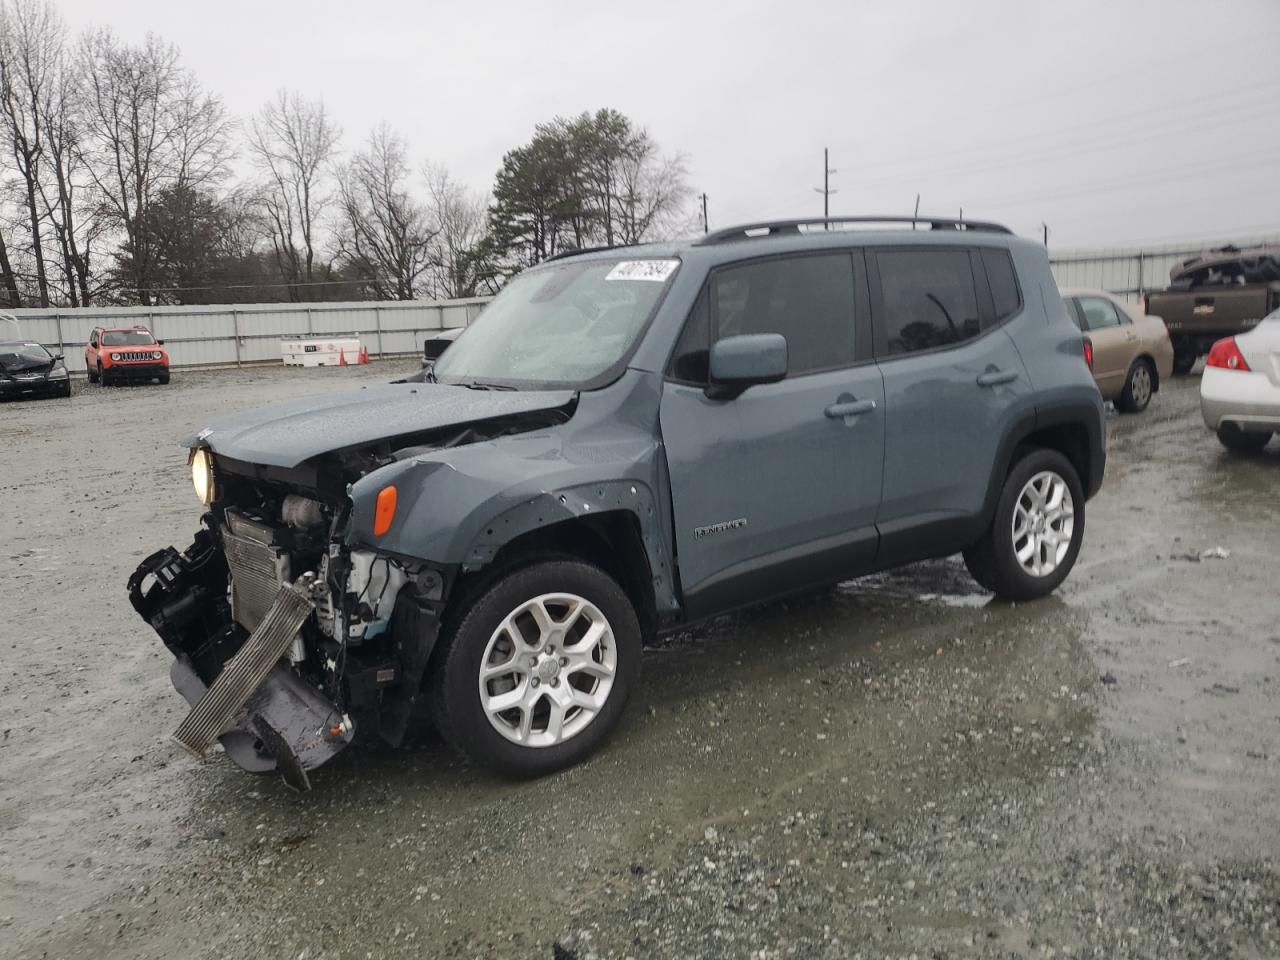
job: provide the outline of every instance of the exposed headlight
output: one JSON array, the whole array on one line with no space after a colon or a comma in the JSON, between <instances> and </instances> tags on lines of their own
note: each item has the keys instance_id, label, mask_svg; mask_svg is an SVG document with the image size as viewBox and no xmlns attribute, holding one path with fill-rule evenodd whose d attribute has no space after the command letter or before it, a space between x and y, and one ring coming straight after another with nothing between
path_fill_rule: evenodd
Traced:
<instances>
[{"instance_id":1,"label":"exposed headlight","mask_svg":"<svg viewBox=\"0 0 1280 960\"><path fill-rule=\"evenodd\" d=\"M152 358L156 360L161 360L163 357L163 353L159 351L154 351L152 354Z\"/></svg>"},{"instance_id":2,"label":"exposed headlight","mask_svg":"<svg viewBox=\"0 0 1280 960\"><path fill-rule=\"evenodd\" d=\"M207 506L213 503L216 495L215 477L212 457L206 448L196 448L191 457L192 481L197 496L201 503Z\"/></svg>"},{"instance_id":3,"label":"exposed headlight","mask_svg":"<svg viewBox=\"0 0 1280 960\"><path fill-rule=\"evenodd\" d=\"M61 379L66 378L70 375L64 365L59 364L54 366L48 375L50 379Z\"/></svg>"},{"instance_id":4,"label":"exposed headlight","mask_svg":"<svg viewBox=\"0 0 1280 960\"><path fill-rule=\"evenodd\" d=\"M116 353L110 354L110 359L114 362L118 362L120 359L120 354Z\"/></svg>"}]
</instances>

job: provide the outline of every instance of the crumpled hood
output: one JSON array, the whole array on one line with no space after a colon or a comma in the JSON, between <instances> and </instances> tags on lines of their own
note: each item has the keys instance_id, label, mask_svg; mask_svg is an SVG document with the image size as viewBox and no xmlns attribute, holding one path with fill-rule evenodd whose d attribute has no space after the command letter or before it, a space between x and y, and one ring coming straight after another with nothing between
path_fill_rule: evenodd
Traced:
<instances>
[{"instance_id":1,"label":"crumpled hood","mask_svg":"<svg viewBox=\"0 0 1280 960\"><path fill-rule=\"evenodd\" d=\"M563 407L575 397L573 391L485 391L450 385L423 383L390 383L342 393L315 396L246 411L218 420L183 443L190 448L202 443L220 455L250 463L292 468L317 455L397 436L449 426L464 425L498 417Z\"/></svg>"}]
</instances>

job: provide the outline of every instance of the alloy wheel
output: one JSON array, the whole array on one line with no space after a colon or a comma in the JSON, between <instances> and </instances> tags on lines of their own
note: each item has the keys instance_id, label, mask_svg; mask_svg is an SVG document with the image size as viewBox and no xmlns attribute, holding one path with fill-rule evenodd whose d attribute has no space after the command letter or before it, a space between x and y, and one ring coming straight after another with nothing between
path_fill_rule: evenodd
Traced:
<instances>
[{"instance_id":1,"label":"alloy wheel","mask_svg":"<svg viewBox=\"0 0 1280 960\"><path fill-rule=\"evenodd\" d=\"M1012 522L1012 538L1015 557L1025 572L1036 577L1047 577L1055 571L1070 549L1074 527L1074 503L1066 481L1054 471L1042 471L1032 476L1023 487L1015 504Z\"/></svg>"},{"instance_id":2,"label":"alloy wheel","mask_svg":"<svg viewBox=\"0 0 1280 960\"><path fill-rule=\"evenodd\" d=\"M532 748L552 747L582 732L600 714L613 687L618 663L617 650L611 625L597 606L571 592L537 596L514 609L492 633L481 661L478 682L482 710L494 729L509 741Z\"/></svg>"}]
</instances>

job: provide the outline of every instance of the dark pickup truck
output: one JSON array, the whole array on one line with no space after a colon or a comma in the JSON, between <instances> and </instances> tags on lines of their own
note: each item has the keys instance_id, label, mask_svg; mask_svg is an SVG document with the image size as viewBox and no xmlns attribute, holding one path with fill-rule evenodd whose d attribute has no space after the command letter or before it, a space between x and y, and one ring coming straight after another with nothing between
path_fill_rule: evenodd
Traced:
<instances>
[{"instance_id":1,"label":"dark pickup truck","mask_svg":"<svg viewBox=\"0 0 1280 960\"><path fill-rule=\"evenodd\" d=\"M1268 313L1280 307L1280 244L1250 248L1224 247L1184 261L1172 270L1170 289L1146 297L1147 313L1163 318L1174 347L1174 372L1188 373L1199 357L1207 353L1215 341L1253 329Z\"/></svg>"}]
</instances>

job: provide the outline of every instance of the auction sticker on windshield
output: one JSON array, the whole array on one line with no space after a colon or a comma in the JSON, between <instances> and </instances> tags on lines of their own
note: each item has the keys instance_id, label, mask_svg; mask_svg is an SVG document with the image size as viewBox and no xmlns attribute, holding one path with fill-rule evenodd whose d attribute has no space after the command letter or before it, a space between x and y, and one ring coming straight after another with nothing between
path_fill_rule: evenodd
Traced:
<instances>
[{"instance_id":1,"label":"auction sticker on windshield","mask_svg":"<svg viewBox=\"0 0 1280 960\"><path fill-rule=\"evenodd\" d=\"M665 282L677 268L679 264L679 260L635 260L619 262L607 275L606 280L632 280Z\"/></svg>"}]
</instances>

